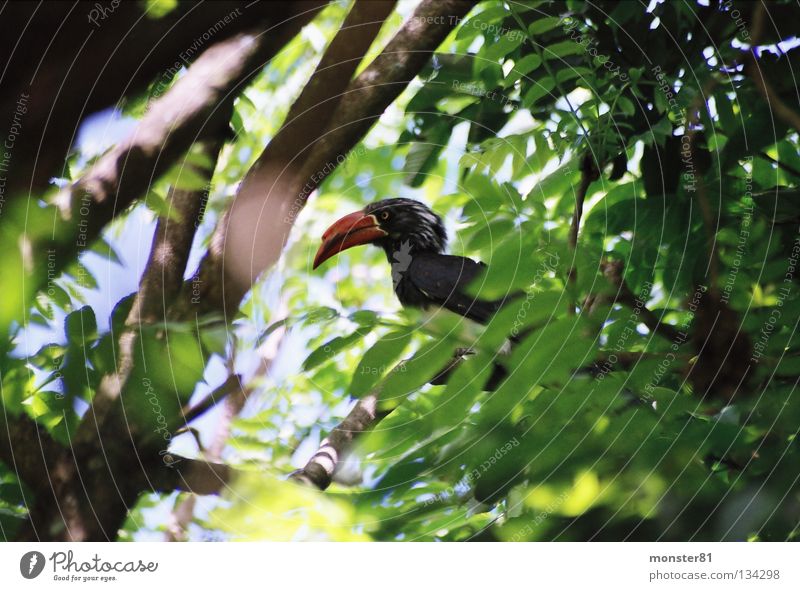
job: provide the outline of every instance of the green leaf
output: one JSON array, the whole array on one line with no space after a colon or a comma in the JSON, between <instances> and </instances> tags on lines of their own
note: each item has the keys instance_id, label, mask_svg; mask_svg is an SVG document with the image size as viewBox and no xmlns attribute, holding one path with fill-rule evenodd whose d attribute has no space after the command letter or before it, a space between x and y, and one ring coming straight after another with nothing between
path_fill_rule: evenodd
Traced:
<instances>
[{"instance_id":1,"label":"green leaf","mask_svg":"<svg viewBox=\"0 0 800 591\"><path fill-rule=\"evenodd\" d=\"M214 353L223 356L229 341L229 331L227 325L222 323L200 327L200 336L204 349L210 353Z\"/></svg>"},{"instance_id":2,"label":"green leaf","mask_svg":"<svg viewBox=\"0 0 800 591\"><path fill-rule=\"evenodd\" d=\"M663 117L659 122L652 126L651 130L654 135L659 136L671 136L673 128L672 124L667 117Z\"/></svg>"},{"instance_id":3,"label":"green leaf","mask_svg":"<svg viewBox=\"0 0 800 591\"><path fill-rule=\"evenodd\" d=\"M635 114L635 107L632 101L626 97L620 95L617 99L617 104L620 110L623 114L627 116L631 116Z\"/></svg>"},{"instance_id":4,"label":"green leaf","mask_svg":"<svg viewBox=\"0 0 800 591\"><path fill-rule=\"evenodd\" d=\"M514 230L514 222L509 219L501 218L492 220L485 224L476 224L477 230L474 232L468 242L468 251L479 251L483 249L490 248L496 243L499 242Z\"/></svg>"},{"instance_id":5,"label":"green leaf","mask_svg":"<svg viewBox=\"0 0 800 591\"><path fill-rule=\"evenodd\" d=\"M545 77L545 78L535 81L522 100L523 107L528 108L533 107L537 100L549 95L555 87L555 81L550 77Z\"/></svg>"},{"instance_id":6,"label":"green leaf","mask_svg":"<svg viewBox=\"0 0 800 591\"><path fill-rule=\"evenodd\" d=\"M474 37L483 29L489 29L492 24L501 20L507 16L507 10L501 5L497 6L491 6L462 23L456 35L456 39L470 38Z\"/></svg>"},{"instance_id":7,"label":"green leaf","mask_svg":"<svg viewBox=\"0 0 800 591\"><path fill-rule=\"evenodd\" d=\"M511 235L494 249L489 260L485 261L488 266L480 276L476 278L468 288L468 292L482 299L493 300L506 297L519 289L530 286L537 274L537 270L543 266L544 253L536 251L529 236L516 233Z\"/></svg>"},{"instance_id":8,"label":"green leaf","mask_svg":"<svg viewBox=\"0 0 800 591\"><path fill-rule=\"evenodd\" d=\"M97 339L97 327L96 318L93 310L90 306L85 306L67 315L64 322L66 339L69 344L78 346L82 346L86 343L93 341Z\"/></svg>"},{"instance_id":9,"label":"green leaf","mask_svg":"<svg viewBox=\"0 0 800 591\"><path fill-rule=\"evenodd\" d=\"M159 192L151 189L145 196L144 201L145 205L160 218L167 219L171 219L177 222L180 222L179 213L174 209L166 198L166 196Z\"/></svg>"},{"instance_id":10,"label":"green leaf","mask_svg":"<svg viewBox=\"0 0 800 591\"><path fill-rule=\"evenodd\" d=\"M54 282L48 286L46 293L59 308L66 311L71 309L72 303L71 299L68 293L56 283Z\"/></svg>"},{"instance_id":11,"label":"green leaf","mask_svg":"<svg viewBox=\"0 0 800 591\"><path fill-rule=\"evenodd\" d=\"M146 0L146 9L145 13L148 18L155 19L159 19L164 17L178 7L178 0Z\"/></svg>"},{"instance_id":12,"label":"green leaf","mask_svg":"<svg viewBox=\"0 0 800 591\"><path fill-rule=\"evenodd\" d=\"M731 99L727 96L725 91L718 90L718 91L714 93L715 104L718 115L719 121L723 129L728 131L729 133L736 129L738 121L734 115L732 107Z\"/></svg>"},{"instance_id":13,"label":"green leaf","mask_svg":"<svg viewBox=\"0 0 800 591\"><path fill-rule=\"evenodd\" d=\"M389 332L380 339L371 347L366 352L356 367L349 390L350 395L357 397L364 396L387 372L392 370L394 364L400 357L410 342L412 333L407 330Z\"/></svg>"},{"instance_id":14,"label":"green leaf","mask_svg":"<svg viewBox=\"0 0 800 591\"><path fill-rule=\"evenodd\" d=\"M550 45L546 45L544 50L545 52L545 59L553 59L562 58L571 55L576 55L581 53L585 50L580 44L567 40Z\"/></svg>"},{"instance_id":15,"label":"green leaf","mask_svg":"<svg viewBox=\"0 0 800 591\"><path fill-rule=\"evenodd\" d=\"M433 426L432 432L453 428L465 421L470 409L474 405L476 398L480 395L487 380L495 368L494 354L480 353L466 356L455 371L449 376L445 389L438 398L438 404L434 411L424 418Z\"/></svg>"},{"instance_id":16,"label":"green leaf","mask_svg":"<svg viewBox=\"0 0 800 591\"><path fill-rule=\"evenodd\" d=\"M542 64L542 60L538 54L528 54L516 62L511 70L508 74L505 80L504 84L507 88L512 85L518 80L524 76L537 69Z\"/></svg>"},{"instance_id":17,"label":"green leaf","mask_svg":"<svg viewBox=\"0 0 800 591\"><path fill-rule=\"evenodd\" d=\"M372 327L362 326L351 334L343 337L338 336L328 341L313 351L305 360L303 364L303 371L309 371L330 360L346 348L362 339L365 335L369 333Z\"/></svg>"},{"instance_id":18,"label":"green leaf","mask_svg":"<svg viewBox=\"0 0 800 591\"><path fill-rule=\"evenodd\" d=\"M562 291L532 291L519 298L508 303L493 317L476 343L477 348L483 350L496 350L500 348L508 337L518 337L526 333L529 328L541 324L548 324L566 314L569 300L568 295Z\"/></svg>"},{"instance_id":19,"label":"green leaf","mask_svg":"<svg viewBox=\"0 0 800 591\"><path fill-rule=\"evenodd\" d=\"M29 368L25 367L23 361L19 359L19 363L10 364L6 363L2 377L2 384L0 388L0 397L2 401L2 406L0 412L7 412L12 415L17 416L23 409L23 404L26 398L30 393L35 377L31 373ZM12 365L11 369L7 365Z\"/></svg>"},{"instance_id":20,"label":"green leaf","mask_svg":"<svg viewBox=\"0 0 800 591\"><path fill-rule=\"evenodd\" d=\"M55 343L51 343L42 346L34 355L29 358L30 361L39 367L44 368L51 369L59 365L64 355L66 348Z\"/></svg>"},{"instance_id":21,"label":"green leaf","mask_svg":"<svg viewBox=\"0 0 800 591\"><path fill-rule=\"evenodd\" d=\"M139 343L135 350L134 370L128 386L152 391L157 397L162 408L154 414L162 414L170 424L179 419L178 414L180 407L187 402L199 382L203 379L207 357L197 333L190 325L172 327L165 331L160 327L144 327L139 336ZM136 415L133 420L151 422L154 416L153 402L148 402L144 395L128 401Z\"/></svg>"},{"instance_id":22,"label":"green leaf","mask_svg":"<svg viewBox=\"0 0 800 591\"><path fill-rule=\"evenodd\" d=\"M95 241L90 249L90 251L95 253L111 262L115 264L122 265L122 261L116 251L104 238L100 237Z\"/></svg>"},{"instance_id":23,"label":"green leaf","mask_svg":"<svg viewBox=\"0 0 800 591\"><path fill-rule=\"evenodd\" d=\"M506 57L510 53L520 46L523 40L523 35L516 31L511 31L501 36L497 42L486 44L487 49L483 51L481 57L492 62Z\"/></svg>"},{"instance_id":24,"label":"green leaf","mask_svg":"<svg viewBox=\"0 0 800 591\"><path fill-rule=\"evenodd\" d=\"M537 35L551 30L557 27L561 23L562 19L554 16L540 19L533 22L528 28L528 32L532 35Z\"/></svg>"},{"instance_id":25,"label":"green leaf","mask_svg":"<svg viewBox=\"0 0 800 591\"><path fill-rule=\"evenodd\" d=\"M594 71L585 67L571 67L560 70L556 75L556 79L559 84L576 78L582 79L576 84L591 85L594 79Z\"/></svg>"},{"instance_id":26,"label":"green leaf","mask_svg":"<svg viewBox=\"0 0 800 591\"><path fill-rule=\"evenodd\" d=\"M246 129L241 115L236 108L234 109L231 117L230 123L237 137L245 136L246 132Z\"/></svg>"},{"instance_id":27,"label":"green leaf","mask_svg":"<svg viewBox=\"0 0 800 591\"><path fill-rule=\"evenodd\" d=\"M97 289L98 285L94 276L80 260L77 260L68 266L66 273L71 277L75 279L77 286L84 289ZM66 285L69 289L69 284Z\"/></svg>"},{"instance_id":28,"label":"green leaf","mask_svg":"<svg viewBox=\"0 0 800 591\"><path fill-rule=\"evenodd\" d=\"M300 323L304 326L311 326L317 324L329 322L340 317L339 312L333 308L325 306L320 306L312 309L300 318ZM278 323L277 322L268 328L266 333L261 336L259 340L263 340L266 336L274 330L273 326ZM287 319L279 321L282 325L287 323Z\"/></svg>"},{"instance_id":29,"label":"green leaf","mask_svg":"<svg viewBox=\"0 0 800 591\"><path fill-rule=\"evenodd\" d=\"M391 372L382 387L379 406L383 410L388 410L396 407L400 404L410 395L416 392L442 371L453 358L454 348L446 339L442 339L429 342L422 346L412 358L408 360L396 371Z\"/></svg>"},{"instance_id":30,"label":"green leaf","mask_svg":"<svg viewBox=\"0 0 800 591\"><path fill-rule=\"evenodd\" d=\"M371 327L378 323L380 318L377 312L370 310L359 310L350 315L350 320L364 327Z\"/></svg>"},{"instance_id":31,"label":"green leaf","mask_svg":"<svg viewBox=\"0 0 800 591\"><path fill-rule=\"evenodd\" d=\"M216 162L205 152L193 148L184 156L184 163L192 165L206 171L213 171Z\"/></svg>"},{"instance_id":32,"label":"green leaf","mask_svg":"<svg viewBox=\"0 0 800 591\"><path fill-rule=\"evenodd\" d=\"M174 187L180 189L187 191L201 191L206 189L209 184L208 178L195 170L194 167L185 162L179 162L166 172L163 179Z\"/></svg>"},{"instance_id":33,"label":"green leaf","mask_svg":"<svg viewBox=\"0 0 800 591\"><path fill-rule=\"evenodd\" d=\"M427 178L427 173L438 163L440 154L447 142L452 130L451 122L445 120L435 124L427 126L419 137L420 141L412 143L407 154L403 169L406 175L405 182L412 187L421 186ZM465 98L470 102L478 101L477 97L459 97ZM459 106L458 111L462 110Z\"/></svg>"}]
</instances>

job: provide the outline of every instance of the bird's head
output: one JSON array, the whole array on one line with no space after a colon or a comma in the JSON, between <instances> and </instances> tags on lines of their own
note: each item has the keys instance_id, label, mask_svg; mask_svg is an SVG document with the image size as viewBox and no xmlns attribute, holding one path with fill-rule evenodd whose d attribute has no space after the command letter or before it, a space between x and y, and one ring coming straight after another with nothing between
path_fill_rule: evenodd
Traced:
<instances>
[{"instance_id":1,"label":"bird's head","mask_svg":"<svg viewBox=\"0 0 800 591\"><path fill-rule=\"evenodd\" d=\"M327 229L322 237L322 243L316 254L313 265L314 270L326 260L342 251L358 245L367 244L374 244L383 248L387 253L387 257L392 261L392 253L400 249L405 242L412 253L429 252L441 253L446 245L446 232L442 219L423 203L414 200L402 198L394 198L375 202L338 220Z\"/></svg>"}]
</instances>

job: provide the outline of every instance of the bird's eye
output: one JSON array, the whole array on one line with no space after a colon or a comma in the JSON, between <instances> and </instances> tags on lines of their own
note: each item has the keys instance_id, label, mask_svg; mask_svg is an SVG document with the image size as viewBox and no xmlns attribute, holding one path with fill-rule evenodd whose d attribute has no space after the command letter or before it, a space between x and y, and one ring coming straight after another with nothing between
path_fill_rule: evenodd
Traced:
<instances>
[{"instance_id":1,"label":"bird's eye","mask_svg":"<svg viewBox=\"0 0 800 591\"><path fill-rule=\"evenodd\" d=\"M384 220L384 221L389 219L389 212L387 211L385 211L381 213L381 219Z\"/></svg>"}]
</instances>

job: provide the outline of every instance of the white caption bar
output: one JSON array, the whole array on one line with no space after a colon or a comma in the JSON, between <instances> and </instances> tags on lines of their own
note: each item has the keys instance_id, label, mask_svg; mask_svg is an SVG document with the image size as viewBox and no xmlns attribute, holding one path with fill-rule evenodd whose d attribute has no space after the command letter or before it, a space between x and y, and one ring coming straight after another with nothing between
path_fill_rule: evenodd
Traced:
<instances>
[{"instance_id":1,"label":"white caption bar","mask_svg":"<svg viewBox=\"0 0 800 591\"><path fill-rule=\"evenodd\" d=\"M323 588L327 591L394 590L456 588L460 590L572 588L582 585L619 590L666 589L800 589L800 546L788 543L667 543L663 544L629 543L494 544L312 543L172 544L160 543L110 544L49 544L21 543L0 545L0 577L4 588L33 589L96 588L139 591L143 588L161 589L202 583L203 588L231 590L236 588L297 589Z\"/></svg>"}]
</instances>

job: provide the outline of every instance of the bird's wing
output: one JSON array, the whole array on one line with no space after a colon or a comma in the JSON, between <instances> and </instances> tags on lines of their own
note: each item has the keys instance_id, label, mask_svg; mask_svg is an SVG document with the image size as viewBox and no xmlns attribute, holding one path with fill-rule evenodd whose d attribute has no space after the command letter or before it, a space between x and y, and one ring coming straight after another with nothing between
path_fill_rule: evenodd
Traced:
<instances>
[{"instance_id":1,"label":"bird's wing","mask_svg":"<svg viewBox=\"0 0 800 591\"><path fill-rule=\"evenodd\" d=\"M464 257L440 254L421 254L414 257L407 272L408 278L418 290L422 292L429 300L451 311L483 324L487 323L502 304L502 300L494 301L482 300L468 294L467 287L486 267L486 265Z\"/></svg>"}]
</instances>

